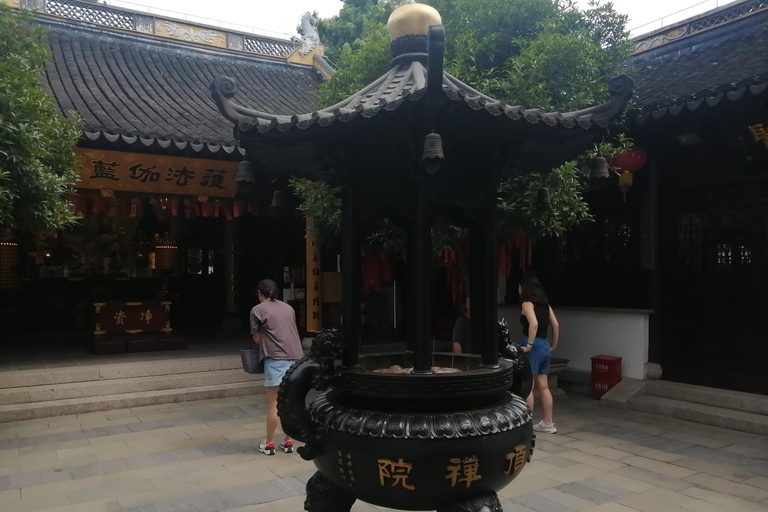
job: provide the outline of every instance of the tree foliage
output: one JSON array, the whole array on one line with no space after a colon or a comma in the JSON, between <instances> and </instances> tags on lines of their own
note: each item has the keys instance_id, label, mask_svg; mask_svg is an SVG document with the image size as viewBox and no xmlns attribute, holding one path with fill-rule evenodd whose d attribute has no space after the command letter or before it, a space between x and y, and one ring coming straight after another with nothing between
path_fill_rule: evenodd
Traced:
<instances>
[{"instance_id":1,"label":"tree foliage","mask_svg":"<svg viewBox=\"0 0 768 512\"><path fill-rule=\"evenodd\" d=\"M67 119L57 110L51 97L41 84L45 63L49 56L44 41L44 28L32 20L29 14L20 9L10 8L0 2L0 227L33 231L56 230L75 221L67 199L77 178L73 168L75 161L74 146L80 134L75 123Z\"/></svg>"},{"instance_id":2,"label":"tree foliage","mask_svg":"<svg viewBox=\"0 0 768 512\"><path fill-rule=\"evenodd\" d=\"M309 234L316 236L321 242L330 240L336 237L340 231L341 217L341 205L340 192L337 188L331 187L322 182L293 178L289 181L289 185L293 190L294 194L299 198L301 202L298 208L312 222L308 229Z\"/></svg>"},{"instance_id":3,"label":"tree foliage","mask_svg":"<svg viewBox=\"0 0 768 512\"><path fill-rule=\"evenodd\" d=\"M446 71L479 90L508 104L554 111L571 111L607 101L607 79L617 74L630 49L626 27L627 17L616 12L611 4L592 0L581 10L571 0L424 0L440 12L446 32ZM588 205L583 200L589 177L587 157L566 163L546 174L528 174L503 180L498 187L501 236L525 233L534 238L556 235L590 217ZM352 94L384 74L389 66L388 37L385 23L392 10L402 3L389 0L345 0L339 15L320 22L320 35L328 54L340 69L331 80L321 86L319 107L329 106ZM629 147L629 140L620 139L614 143L602 143L595 146L589 156L606 156ZM544 209L537 198L541 187L547 187L551 198L550 206ZM374 240L383 244L384 231L374 235Z\"/></svg>"},{"instance_id":4,"label":"tree foliage","mask_svg":"<svg viewBox=\"0 0 768 512\"><path fill-rule=\"evenodd\" d=\"M427 0L441 15L446 33L446 71L481 91L506 103L551 110L573 110L604 101L606 97L606 80L615 74L629 53L627 17L616 12L610 3L602 4L596 0L590 0L586 9L581 10L570 0ZM320 107L333 104L378 78L387 70L389 57L386 24L389 15L401 2L386 0L347 0L339 15L319 22L319 30L327 55L341 68L331 81L321 86Z\"/></svg>"}]
</instances>

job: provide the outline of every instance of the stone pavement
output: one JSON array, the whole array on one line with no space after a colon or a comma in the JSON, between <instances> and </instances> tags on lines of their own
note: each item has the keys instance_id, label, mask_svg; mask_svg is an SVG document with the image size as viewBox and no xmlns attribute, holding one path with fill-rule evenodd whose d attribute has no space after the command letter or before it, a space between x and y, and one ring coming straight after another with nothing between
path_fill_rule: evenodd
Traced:
<instances>
[{"instance_id":1,"label":"stone pavement","mask_svg":"<svg viewBox=\"0 0 768 512\"><path fill-rule=\"evenodd\" d=\"M264 435L264 395L180 403L0 424L0 511L5 512L218 512L298 512L303 510L304 484L315 468L296 454L265 457L254 448ZM556 418L560 432L555 435L539 434L533 461L515 481L501 492L505 512L565 512L589 510L595 512L739 512L768 511L768 439L752 435L637 412L608 409L582 396L556 402ZM352 511L367 512L382 510L358 501Z\"/></svg>"}]
</instances>

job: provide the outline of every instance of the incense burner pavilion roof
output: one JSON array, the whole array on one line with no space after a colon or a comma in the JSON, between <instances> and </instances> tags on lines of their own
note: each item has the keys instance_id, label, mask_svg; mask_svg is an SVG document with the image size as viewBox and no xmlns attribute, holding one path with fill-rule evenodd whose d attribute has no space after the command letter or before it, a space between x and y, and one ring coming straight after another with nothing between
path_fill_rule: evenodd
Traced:
<instances>
[{"instance_id":1,"label":"incense burner pavilion roof","mask_svg":"<svg viewBox=\"0 0 768 512\"><path fill-rule=\"evenodd\" d=\"M211 84L211 93L222 114L236 125L235 131L243 146L251 146L253 159L270 168L280 167L289 172L316 172L308 169L314 164L323 166L321 154L340 141L350 147L355 139L371 151L386 138L400 137L399 150L413 145L427 133L437 132L454 153L493 151L508 152L503 167L512 172L548 170L581 153L604 135L604 129L622 113L633 93L633 81L626 74L613 78L609 83L610 100L604 104L572 112L550 112L506 104L479 92L443 70L445 37L439 16L433 8L419 4L408 4L393 12L406 14L389 22L392 62L390 70L365 88L334 105L321 109L297 109L291 113L278 115L248 106L247 90L235 100L240 80L229 74L220 74ZM414 134L411 143L404 142L405 133Z\"/></svg>"}]
</instances>

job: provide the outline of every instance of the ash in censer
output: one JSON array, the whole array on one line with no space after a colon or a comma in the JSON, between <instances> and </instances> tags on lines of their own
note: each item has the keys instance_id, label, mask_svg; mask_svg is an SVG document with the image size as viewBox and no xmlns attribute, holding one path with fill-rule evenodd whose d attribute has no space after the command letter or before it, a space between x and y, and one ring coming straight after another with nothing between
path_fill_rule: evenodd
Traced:
<instances>
[{"instance_id":1,"label":"ash in censer","mask_svg":"<svg viewBox=\"0 0 768 512\"><path fill-rule=\"evenodd\" d=\"M402 367L399 365L394 365L387 368L377 369L371 371L374 373L401 374L409 374L413 372L413 367ZM463 371L457 368L445 367L432 367L432 371L436 373L454 373Z\"/></svg>"}]
</instances>

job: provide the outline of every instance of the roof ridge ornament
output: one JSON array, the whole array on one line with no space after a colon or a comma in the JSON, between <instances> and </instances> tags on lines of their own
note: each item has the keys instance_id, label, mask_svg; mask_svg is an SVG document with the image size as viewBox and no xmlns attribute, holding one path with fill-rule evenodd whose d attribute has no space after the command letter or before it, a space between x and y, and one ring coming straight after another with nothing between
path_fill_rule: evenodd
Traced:
<instances>
[{"instance_id":1,"label":"roof ridge ornament","mask_svg":"<svg viewBox=\"0 0 768 512\"><path fill-rule=\"evenodd\" d=\"M429 27L427 47L428 60L427 61L427 91L429 95L434 93L442 91L444 64L445 42L445 34L443 26L439 24L434 24Z\"/></svg>"},{"instance_id":2,"label":"roof ridge ornament","mask_svg":"<svg viewBox=\"0 0 768 512\"><path fill-rule=\"evenodd\" d=\"M427 65L428 45L428 37L432 26L442 26L442 21L439 12L429 5L416 3L412 4L406 4L394 10L388 19L387 28L390 39L391 68L400 64L417 60L425 66Z\"/></svg>"},{"instance_id":3,"label":"roof ridge ornament","mask_svg":"<svg viewBox=\"0 0 768 512\"><path fill-rule=\"evenodd\" d=\"M305 12L300 19L301 38L292 37L292 40L300 44L299 54L302 56L306 56L316 47L321 45L319 34L317 28L319 20L310 12Z\"/></svg>"}]
</instances>

